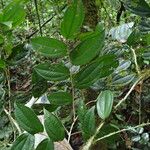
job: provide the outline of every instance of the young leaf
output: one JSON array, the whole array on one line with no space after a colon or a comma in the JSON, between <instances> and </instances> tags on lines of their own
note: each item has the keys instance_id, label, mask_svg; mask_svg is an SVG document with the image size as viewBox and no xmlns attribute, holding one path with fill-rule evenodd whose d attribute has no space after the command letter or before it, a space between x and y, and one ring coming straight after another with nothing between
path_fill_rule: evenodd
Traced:
<instances>
[{"instance_id":1,"label":"young leaf","mask_svg":"<svg viewBox=\"0 0 150 150\"><path fill-rule=\"evenodd\" d=\"M91 137L94 133L96 128L95 127L95 115L94 110L95 112L95 107L92 107L92 108L88 110L84 116L82 127L83 132L85 140L86 139L87 139Z\"/></svg>"},{"instance_id":2,"label":"young leaf","mask_svg":"<svg viewBox=\"0 0 150 150\"><path fill-rule=\"evenodd\" d=\"M23 134L19 136L13 144L13 147L12 145L11 150L33 150L34 148L34 142L35 140L33 135L27 133L23 133Z\"/></svg>"},{"instance_id":3,"label":"young leaf","mask_svg":"<svg viewBox=\"0 0 150 150\"><path fill-rule=\"evenodd\" d=\"M40 76L49 81L60 81L64 80L68 78L70 74L69 71L69 69L62 64L55 64L51 65L47 63L43 63L38 65L34 68L35 70Z\"/></svg>"},{"instance_id":4,"label":"young leaf","mask_svg":"<svg viewBox=\"0 0 150 150\"><path fill-rule=\"evenodd\" d=\"M37 146L36 150L54 150L54 143L49 139L45 139Z\"/></svg>"},{"instance_id":5,"label":"young leaf","mask_svg":"<svg viewBox=\"0 0 150 150\"><path fill-rule=\"evenodd\" d=\"M22 4L18 2L12 2L7 6L6 7L3 12L3 17L1 21L2 22L10 22L10 21L12 22L12 26L15 27L21 24L22 22L23 21L24 21L26 14Z\"/></svg>"},{"instance_id":6,"label":"young leaf","mask_svg":"<svg viewBox=\"0 0 150 150\"><path fill-rule=\"evenodd\" d=\"M32 134L38 133L39 132L43 132L43 126L40 121L36 115L33 110L19 103L15 103L15 116L18 123L23 129Z\"/></svg>"},{"instance_id":7,"label":"young leaf","mask_svg":"<svg viewBox=\"0 0 150 150\"><path fill-rule=\"evenodd\" d=\"M70 53L70 57L73 64L76 65L82 65L86 64L91 61L95 56L96 58L96 55L98 55L100 51L101 51L104 44L105 33L104 30L102 31L95 31L92 36L90 35L89 34L89 38L87 38L80 43L80 44L76 46L74 50Z\"/></svg>"},{"instance_id":8,"label":"young leaf","mask_svg":"<svg viewBox=\"0 0 150 150\"><path fill-rule=\"evenodd\" d=\"M50 93L52 94L48 95L48 98L50 102L50 104L55 105L63 105L72 103L72 97L70 93L64 92L56 92L54 93Z\"/></svg>"},{"instance_id":9,"label":"young leaf","mask_svg":"<svg viewBox=\"0 0 150 150\"><path fill-rule=\"evenodd\" d=\"M56 116L51 113L50 113L46 110L44 110L44 121L45 129L49 137L54 141L62 141L64 139L65 135L65 131L63 126L61 122Z\"/></svg>"},{"instance_id":10,"label":"young leaf","mask_svg":"<svg viewBox=\"0 0 150 150\"><path fill-rule=\"evenodd\" d=\"M105 55L99 58L98 59L87 66L85 67L74 76L74 82L76 87L81 89L82 88L86 88L90 86L94 83L99 79L107 76L111 74L118 65L118 61L116 59L115 55Z\"/></svg>"},{"instance_id":11,"label":"young leaf","mask_svg":"<svg viewBox=\"0 0 150 150\"><path fill-rule=\"evenodd\" d=\"M63 21L61 25L61 34L65 37L69 39L75 38L80 29L80 28L82 25L84 18L84 10L82 0L74 0L74 1L68 8L65 13Z\"/></svg>"},{"instance_id":12,"label":"young leaf","mask_svg":"<svg viewBox=\"0 0 150 150\"><path fill-rule=\"evenodd\" d=\"M66 55L67 53L67 46L62 42L56 39L45 37L37 37L33 39L32 38L31 43L32 45L34 50L37 51L45 56L48 56L53 58L54 57L61 57Z\"/></svg>"},{"instance_id":13,"label":"young leaf","mask_svg":"<svg viewBox=\"0 0 150 150\"><path fill-rule=\"evenodd\" d=\"M5 61L1 59L0 60L0 70L2 68L3 69L7 68L6 67Z\"/></svg>"},{"instance_id":14,"label":"young leaf","mask_svg":"<svg viewBox=\"0 0 150 150\"><path fill-rule=\"evenodd\" d=\"M113 93L111 91L107 90L106 91L102 91L98 97L97 100L97 105L96 103L97 108L97 112L100 118L104 119L103 120L109 117L110 114L112 109L113 103L113 98L114 100Z\"/></svg>"}]
</instances>

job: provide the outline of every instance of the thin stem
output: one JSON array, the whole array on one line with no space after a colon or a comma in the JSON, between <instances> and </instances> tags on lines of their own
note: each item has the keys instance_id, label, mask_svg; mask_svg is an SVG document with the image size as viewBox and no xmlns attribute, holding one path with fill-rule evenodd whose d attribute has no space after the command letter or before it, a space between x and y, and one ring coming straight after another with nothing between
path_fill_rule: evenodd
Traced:
<instances>
[{"instance_id":1,"label":"thin stem","mask_svg":"<svg viewBox=\"0 0 150 150\"><path fill-rule=\"evenodd\" d=\"M43 35L42 30L40 17L39 13L37 0L34 0L34 2L36 10L37 17L38 19L39 29L41 36Z\"/></svg>"},{"instance_id":2,"label":"thin stem","mask_svg":"<svg viewBox=\"0 0 150 150\"><path fill-rule=\"evenodd\" d=\"M72 135L72 131L75 124L78 118L79 117L76 117L72 124L70 128L70 130L68 134L68 142L69 142Z\"/></svg>"},{"instance_id":3,"label":"thin stem","mask_svg":"<svg viewBox=\"0 0 150 150\"><path fill-rule=\"evenodd\" d=\"M144 78L141 77L139 78L138 78L134 84L132 86L128 92L124 97L125 98L122 98L114 108L115 109L117 109L128 97L134 89L137 84Z\"/></svg>"},{"instance_id":4,"label":"thin stem","mask_svg":"<svg viewBox=\"0 0 150 150\"><path fill-rule=\"evenodd\" d=\"M9 112L5 109L4 110L4 111L7 115L10 120L15 126L19 133L19 135L22 133L20 128L16 121L13 119Z\"/></svg>"},{"instance_id":5,"label":"thin stem","mask_svg":"<svg viewBox=\"0 0 150 150\"><path fill-rule=\"evenodd\" d=\"M118 131L114 132L111 133L102 137L97 139L94 143L98 142L99 141L114 135L125 131L130 131L132 129L130 128L126 129L122 129ZM140 127L149 126L150 124L150 123L144 123L139 125L138 125L134 127L131 128L135 129Z\"/></svg>"},{"instance_id":6,"label":"thin stem","mask_svg":"<svg viewBox=\"0 0 150 150\"><path fill-rule=\"evenodd\" d=\"M139 76L140 76L141 72L140 74L140 69L137 62L137 57L134 49L132 47L131 50L133 54L134 61L136 70Z\"/></svg>"},{"instance_id":7,"label":"thin stem","mask_svg":"<svg viewBox=\"0 0 150 150\"><path fill-rule=\"evenodd\" d=\"M94 135L90 138L82 149L83 150L89 150L91 146L92 145L95 138L99 132L102 127L103 127L104 123L104 121L102 121L98 127Z\"/></svg>"}]
</instances>

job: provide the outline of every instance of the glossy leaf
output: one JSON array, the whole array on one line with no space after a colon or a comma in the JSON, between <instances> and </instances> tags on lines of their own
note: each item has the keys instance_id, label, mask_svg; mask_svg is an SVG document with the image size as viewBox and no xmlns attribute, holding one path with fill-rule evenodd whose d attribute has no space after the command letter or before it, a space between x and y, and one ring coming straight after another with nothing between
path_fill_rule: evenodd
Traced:
<instances>
[{"instance_id":1,"label":"glossy leaf","mask_svg":"<svg viewBox=\"0 0 150 150\"><path fill-rule=\"evenodd\" d=\"M100 118L102 118L104 120L109 117L110 114L112 109L113 103L113 98L114 100L113 93L111 91L107 90L106 91L102 91L99 95L97 99L97 105L96 103L97 111L97 112Z\"/></svg>"},{"instance_id":2,"label":"glossy leaf","mask_svg":"<svg viewBox=\"0 0 150 150\"><path fill-rule=\"evenodd\" d=\"M70 93L64 92L56 92L54 93L50 93L52 94L48 95L48 98L50 102L50 104L55 105L63 105L72 103L72 95Z\"/></svg>"},{"instance_id":3,"label":"glossy leaf","mask_svg":"<svg viewBox=\"0 0 150 150\"><path fill-rule=\"evenodd\" d=\"M82 65L86 64L91 61L95 56L96 58L96 55L98 55L100 51L101 51L104 44L105 33L104 30L103 31L99 32L101 31L96 31L91 35L89 35L89 38L87 38L80 43L80 44L75 47L70 54L70 56L71 60L74 65Z\"/></svg>"},{"instance_id":4,"label":"glossy leaf","mask_svg":"<svg viewBox=\"0 0 150 150\"><path fill-rule=\"evenodd\" d=\"M96 128L95 123L96 123L95 119L95 115L94 110L95 112L95 107L92 107L92 108L88 110L84 116L82 127L82 128L84 135L85 139L87 139L91 137L94 133Z\"/></svg>"},{"instance_id":5,"label":"glossy leaf","mask_svg":"<svg viewBox=\"0 0 150 150\"><path fill-rule=\"evenodd\" d=\"M46 110L44 110L44 121L45 129L47 133L51 140L52 139L54 141L62 141L64 139L65 135L65 131L63 126L61 122L56 116L51 113L50 113Z\"/></svg>"},{"instance_id":6,"label":"glossy leaf","mask_svg":"<svg viewBox=\"0 0 150 150\"><path fill-rule=\"evenodd\" d=\"M43 126L40 121L36 115L33 110L19 103L15 103L15 116L18 123L24 130L32 134L38 133L39 132L43 132Z\"/></svg>"},{"instance_id":7,"label":"glossy leaf","mask_svg":"<svg viewBox=\"0 0 150 150\"><path fill-rule=\"evenodd\" d=\"M76 87L79 88L86 88L90 86L94 83L99 79L107 76L111 74L118 65L118 62L115 56L113 55L105 55L99 58L98 59L87 66L85 67L74 76L74 82Z\"/></svg>"},{"instance_id":8,"label":"glossy leaf","mask_svg":"<svg viewBox=\"0 0 150 150\"><path fill-rule=\"evenodd\" d=\"M44 56L55 57L61 57L66 55L67 53L67 46L62 42L56 39L45 37L37 37L33 39L32 38L31 43L32 45L34 50L44 55Z\"/></svg>"},{"instance_id":9,"label":"glossy leaf","mask_svg":"<svg viewBox=\"0 0 150 150\"><path fill-rule=\"evenodd\" d=\"M40 76L49 81L60 81L64 80L68 78L70 74L69 71L69 69L62 64L55 64L51 65L47 63L43 63L38 65L34 68L35 70Z\"/></svg>"},{"instance_id":10,"label":"glossy leaf","mask_svg":"<svg viewBox=\"0 0 150 150\"><path fill-rule=\"evenodd\" d=\"M79 32L80 28L82 25L84 18L84 10L82 0L73 0L75 1L71 3L71 4L67 9L64 15L63 21L61 25L61 34L65 37L69 39L71 39L77 36L78 32Z\"/></svg>"},{"instance_id":11,"label":"glossy leaf","mask_svg":"<svg viewBox=\"0 0 150 150\"><path fill-rule=\"evenodd\" d=\"M13 144L13 147L12 145L11 150L33 150L34 148L34 142L35 140L33 135L27 133L23 133L23 134L19 136Z\"/></svg>"},{"instance_id":12,"label":"glossy leaf","mask_svg":"<svg viewBox=\"0 0 150 150\"><path fill-rule=\"evenodd\" d=\"M45 139L37 146L36 150L54 150L54 143L49 139Z\"/></svg>"}]
</instances>

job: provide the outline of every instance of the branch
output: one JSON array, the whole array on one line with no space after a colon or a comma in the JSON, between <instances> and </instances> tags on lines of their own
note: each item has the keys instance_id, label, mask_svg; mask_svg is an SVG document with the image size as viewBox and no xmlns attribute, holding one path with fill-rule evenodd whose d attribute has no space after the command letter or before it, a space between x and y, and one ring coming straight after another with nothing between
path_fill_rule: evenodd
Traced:
<instances>
[{"instance_id":1,"label":"branch","mask_svg":"<svg viewBox=\"0 0 150 150\"><path fill-rule=\"evenodd\" d=\"M113 132L109 134L97 139L94 143L98 142L99 141L114 135L122 132L129 131L132 129L130 128L126 128L128 129L124 129L114 132ZM144 123L139 125L138 125L134 127L131 128L135 129L140 127L149 126L150 124L150 123Z\"/></svg>"}]
</instances>

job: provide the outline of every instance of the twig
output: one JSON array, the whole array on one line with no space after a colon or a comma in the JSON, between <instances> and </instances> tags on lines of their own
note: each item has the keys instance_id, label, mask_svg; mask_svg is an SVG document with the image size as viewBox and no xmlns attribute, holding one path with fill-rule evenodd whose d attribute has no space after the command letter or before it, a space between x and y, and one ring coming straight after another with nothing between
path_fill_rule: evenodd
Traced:
<instances>
[{"instance_id":1,"label":"twig","mask_svg":"<svg viewBox=\"0 0 150 150\"><path fill-rule=\"evenodd\" d=\"M85 145L86 146L83 146L82 150L89 150L91 146L92 145L95 138L99 132L102 127L103 127L104 123L104 121L102 121L98 127L94 135L89 139Z\"/></svg>"},{"instance_id":2,"label":"twig","mask_svg":"<svg viewBox=\"0 0 150 150\"><path fill-rule=\"evenodd\" d=\"M116 134L126 131L130 131L132 129L130 128L126 128L128 129L122 129L118 131L114 132L111 133L102 137L97 139L94 143L98 142L99 141L109 137ZM150 125L150 123L144 123L139 125L138 125L134 127L131 127L134 129L141 127L148 126Z\"/></svg>"},{"instance_id":3,"label":"twig","mask_svg":"<svg viewBox=\"0 0 150 150\"><path fill-rule=\"evenodd\" d=\"M72 135L73 134L71 134L74 126L78 118L79 117L76 117L72 124L70 128L70 130L68 134L68 142L69 142Z\"/></svg>"},{"instance_id":4,"label":"twig","mask_svg":"<svg viewBox=\"0 0 150 150\"><path fill-rule=\"evenodd\" d=\"M43 32L42 34L42 31L41 22L39 13L37 0L34 0L34 2L36 10L37 18L38 18L39 30L42 37Z\"/></svg>"},{"instance_id":5,"label":"twig","mask_svg":"<svg viewBox=\"0 0 150 150\"><path fill-rule=\"evenodd\" d=\"M131 50L133 54L134 61L136 70L139 76L140 76L141 72L140 74L140 69L137 62L137 57L134 49L132 47Z\"/></svg>"},{"instance_id":6,"label":"twig","mask_svg":"<svg viewBox=\"0 0 150 150\"><path fill-rule=\"evenodd\" d=\"M144 78L141 77L139 78L138 78L134 84L132 86L128 92L124 97L125 98L122 98L114 108L115 109L117 109L128 97L134 89L137 84Z\"/></svg>"},{"instance_id":7,"label":"twig","mask_svg":"<svg viewBox=\"0 0 150 150\"><path fill-rule=\"evenodd\" d=\"M9 112L5 109L4 110L4 111L7 115L10 120L15 126L18 131L19 135L22 133L20 128L16 121L13 119Z\"/></svg>"}]
</instances>

